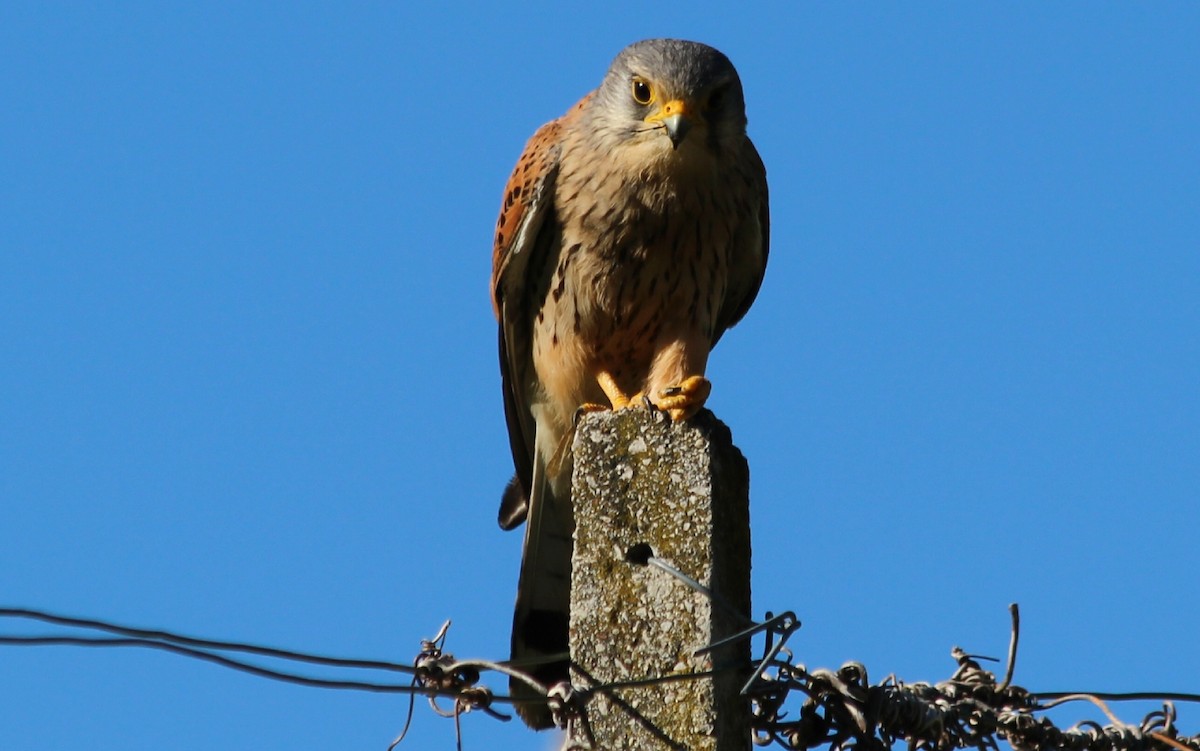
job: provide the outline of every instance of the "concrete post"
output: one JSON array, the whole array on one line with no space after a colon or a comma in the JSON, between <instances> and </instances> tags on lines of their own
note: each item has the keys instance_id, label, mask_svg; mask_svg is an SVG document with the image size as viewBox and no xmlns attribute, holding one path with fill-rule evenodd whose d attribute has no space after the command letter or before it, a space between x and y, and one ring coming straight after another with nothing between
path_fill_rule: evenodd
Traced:
<instances>
[{"instance_id":1,"label":"concrete post","mask_svg":"<svg viewBox=\"0 0 1200 751\"><path fill-rule=\"evenodd\" d=\"M750 613L750 548L747 464L722 423L706 410L687 423L675 424L663 415L639 409L590 414L581 419L574 442L573 503L576 523L570 628L570 651L576 685L586 686L630 679L716 671L712 677L603 691L587 704L588 720L599 748L610 751L674 748L692 751L744 751L751 746L746 700L737 693L749 674L749 645L745 641L696 657L695 650L745 627ZM650 554L711 589L720 603L692 589L667 572L644 562ZM571 740L586 741L581 727L574 728Z\"/></svg>"}]
</instances>

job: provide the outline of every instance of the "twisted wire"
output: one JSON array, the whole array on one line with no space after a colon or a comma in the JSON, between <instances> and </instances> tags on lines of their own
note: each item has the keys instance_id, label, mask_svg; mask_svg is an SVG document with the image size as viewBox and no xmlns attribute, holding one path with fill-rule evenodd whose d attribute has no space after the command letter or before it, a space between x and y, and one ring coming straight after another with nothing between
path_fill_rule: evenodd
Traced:
<instances>
[{"instance_id":1,"label":"twisted wire","mask_svg":"<svg viewBox=\"0 0 1200 751\"><path fill-rule=\"evenodd\" d=\"M959 665L952 678L937 684L903 682L893 677L871 685L865 666L850 661L836 671L822 669L810 670L789 658L774 661L749 690L755 745L777 744L790 750L824 746L834 750L884 751L902 740L911 748L938 751L973 748L983 750L998 749L998 740L1005 740L1019 751L1051 749L1065 751L1129 751L1170 748L1200 751L1200 736L1179 736L1174 705L1168 701L1135 724L1121 722L1095 694L1057 695L1053 702L1008 681L1000 683L971 656L956 648L952 653ZM1069 699L1090 701L1103 709L1111 722L1107 726L1088 720L1062 730L1047 718L1036 714ZM803 696L796 718L788 718L784 708L791 696ZM1191 701L1200 700L1196 695L1174 694ZM1118 698L1150 698L1145 693Z\"/></svg>"}]
</instances>

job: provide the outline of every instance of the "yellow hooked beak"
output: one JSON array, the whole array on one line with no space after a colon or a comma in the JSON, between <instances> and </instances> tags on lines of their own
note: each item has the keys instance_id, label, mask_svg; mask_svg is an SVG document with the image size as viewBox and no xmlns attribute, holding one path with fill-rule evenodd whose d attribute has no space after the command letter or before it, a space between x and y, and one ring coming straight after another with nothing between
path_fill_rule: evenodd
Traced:
<instances>
[{"instance_id":1,"label":"yellow hooked beak","mask_svg":"<svg viewBox=\"0 0 1200 751\"><path fill-rule=\"evenodd\" d=\"M676 150L693 124L694 115L684 100L674 99L665 103L658 111L646 118L647 122L661 124L672 143L672 148Z\"/></svg>"}]
</instances>

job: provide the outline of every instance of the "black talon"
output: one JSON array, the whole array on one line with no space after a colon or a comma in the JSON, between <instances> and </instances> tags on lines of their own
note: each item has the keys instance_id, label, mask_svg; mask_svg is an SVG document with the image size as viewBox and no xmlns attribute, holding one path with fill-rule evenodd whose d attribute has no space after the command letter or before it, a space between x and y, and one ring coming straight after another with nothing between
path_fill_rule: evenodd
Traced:
<instances>
[{"instance_id":1,"label":"black talon","mask_svg":"<svg viewBox=\"0 0 1200 751\"><path fill-rule=\"evenodd\" d=\"M575 411L572 418L572 427L577 428L582 417L590 411L585 406L580 406Z\"/></svg>"},{"instance_id":2,"label":"black talon","mask_svg":"<svg viewBox=\"0 0 1200 751\"><path fill-rule=\"evenodd\" d=\"M659 408L650 398L649 396L643 394L642 399L642 403L651 416L655 418L657 423L666 417L666 413Z\"/></svg>"}]
</instances>

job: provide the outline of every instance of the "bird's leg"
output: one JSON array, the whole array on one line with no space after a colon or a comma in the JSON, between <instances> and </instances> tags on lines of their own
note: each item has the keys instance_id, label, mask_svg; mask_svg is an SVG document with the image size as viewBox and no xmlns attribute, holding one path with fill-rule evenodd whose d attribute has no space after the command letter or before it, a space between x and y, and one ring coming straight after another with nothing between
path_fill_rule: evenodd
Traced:
<instances>
[{"instance_id":1,"label":"bird's leg","mask_svg":"<svg viewBox=\"0 0 1200 751\"><path fill-rule=\"evenodd\" d=\"M609 371L601 370L596 376L597 383L608 398L614 411L640 404L640 393L632 396L626 395Z\"/></svg>"},{"instance_id":2,"label":"bird's leg","mask_svg":"<svg viewBox=\"0 0 1200 751\"><path fill-rule=\"evenodd\" d=\"M685 420L696 414L703 406L711 392L711 382L705 377L701 375L691 375L678 384L662 389L659 396L654 402L657 408L668 413L675 422Z\"/></svg>"}]
</instances>

